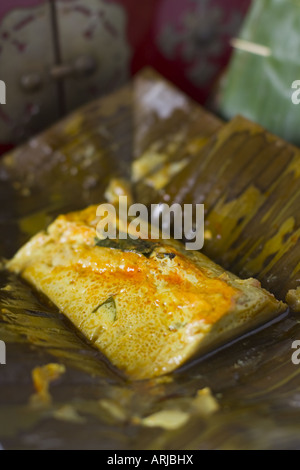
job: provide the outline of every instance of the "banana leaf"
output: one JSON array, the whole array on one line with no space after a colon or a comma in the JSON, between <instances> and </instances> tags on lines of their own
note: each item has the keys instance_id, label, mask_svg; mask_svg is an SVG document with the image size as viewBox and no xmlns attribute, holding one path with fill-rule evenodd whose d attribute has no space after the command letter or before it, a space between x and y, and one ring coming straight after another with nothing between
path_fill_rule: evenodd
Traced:
<instances>
[{"instance_id":1,"label":"banana leaf","mask_svg":"<svg viewBox=\"0 0 300 470\"><path fill-rule=\"evenodd\" d=\"M135 130L134 151L132 167L132 178L137 201L141 202L146 193L151 200L154 192L159 192L168 183L169 179L174 177L185 167L195 154L206 145L212 135L216 133L223 125L221 120L204 109L180 92L164 79L157 80L157 75L150 69L146 69L143 73L143 80L136 80L134 96L135 112Z\"/></svg>"},{"instance_id":2,"label":"banana leaf","mask_svg":"<svg viewBox=\"0 0 300 470\"><path fill-rule=\"evenodd\" d=\"M296 0L254 0L236 43L236 48L228 68L221 83L216 104L221 115L228 119L240 114L260 124L270 131L292 143L300 146L299 128L300 124L299 101L299 84L294 90L291 85L299 79L299 69L300 61L299 56L300 38L299 34L300 22L300 2ZM292 93L296 93L296 102L292 100Z\"/></svg>"},{"instance_id":3,"label":"banana leaf","mask_svg":"<svg viewBox=\"0 0 300 470\"><path fill-rule=\"evenodd\" d=\"M300 367L292 363L292 342L300 337L300 326L296 314L285 315L272 324L165 377L148 381L128 382L98 352L92 349L56 308L3 268L0 272L0 339L6 342L7 365L0 365L0 444L5 449L253 449L299 448L299 428ZM0 165L1 184L0 189L0 244L2 257L10 257L33 233L42 228L59 213L102 200L106 185L112 177L130 178L130 163L159 143L168 160L187 158L186 164L157 190L144 180L133 183L134 191L150 203L166 194L173 200L199 202L205 201L211 238L204 248L214 258L239 270L239 261L249 273L256 271L262 263L279 273L277 279L268 278L271 290L281 293L287 289L297 263L297 232L299 225L297 210L298 151L249 122L239 118L226 126L193 103L176 97L183 96L157 75L147 70L140 73L127 87L80 110L24 146L6 156ZM31 399L35 393L31 370L50 363L61 363L67 370L59 380L50 385L51 402L44 404ZM168 152L177 128L184 136L175 152ZM151 101L158 92L161 109L171 109L170 114L159 114ZM257 242L270 244L270 249L262 250L260 259L251 247L259 249ZM274 264L269 258L272 251L281 253ZM86 178L97 177L96 185L85 185ZM276 229L279 236L271 243ZM147 194L141 189L150 188Z\"/></svg>"}]
</instances>

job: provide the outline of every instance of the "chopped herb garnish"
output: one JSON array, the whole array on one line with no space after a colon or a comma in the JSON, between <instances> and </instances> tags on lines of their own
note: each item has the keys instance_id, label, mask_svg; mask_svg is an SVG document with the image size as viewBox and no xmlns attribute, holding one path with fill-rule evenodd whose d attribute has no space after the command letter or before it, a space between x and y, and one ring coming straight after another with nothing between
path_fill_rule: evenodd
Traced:
<instances>
[{"instance_id":1,"label":"chopped herb garnish","mask_svg":"<svg viewBox=\"0 0 300 470\"><path fill-rule=\"evenodd\" d=\"M117 249L124 252L133 252L144 256L149 258L152 253L160 244L147 240L141 239L139 238L135 240L130 238L124 239L111 239L107 238L102 240L97 238L96 241L96 246L109 248L113 249Z\"/></svg>"}]
</instances>

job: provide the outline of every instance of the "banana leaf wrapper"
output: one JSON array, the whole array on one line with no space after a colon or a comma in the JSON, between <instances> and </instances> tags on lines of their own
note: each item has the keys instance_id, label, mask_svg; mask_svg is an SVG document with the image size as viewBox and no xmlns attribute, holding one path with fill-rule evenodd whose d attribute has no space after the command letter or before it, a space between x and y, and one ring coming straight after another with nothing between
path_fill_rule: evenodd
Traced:
<instances>
[{"instance_id":1,"label":"banana leaf wrapper","mask_svg":"<svg viewBox=\"0 0 300 470\"><path fill-rule=\"evenodd\" d=\"M153 187L157 190L162 189L170 179L175 177L206 144L209 140L223 125L221 120L202 108L163 79L157 80L157 75L150 69L146 69L143 73L143 80L137 79L134 96L135 110L135 129L134 150L132 166L132 181L137 200L140 201L140 193L147 194L149 198L153 197Z\"/></svg>"},{"instance_id":2,"label":"banana leaf wrapper","mask_svg":"<svg viewBox=\"0 0 300 470\"><path fill-rule=\"evenodd\" d=\"M0 270L0 337L7 345L7 365L0 365L0 443L3 448L60 449L263 449L292 448L299 447L299 367L291 362L291 342L300 337L300 329L297 316L292 314L281 318L275 323L162 379L130 383L117 373L100 353L90 347L53 305L36 295L29 287L7 271ZM8 258L32 235L47 225L58 213L80 208L103 199L103 193L111 177L128 177L129 170L128 161L137 160L138 151L144 151L167 134L167 122L172 116L159 115L148 101L143 101L137 90L144 86L151 92L151 88L167 89L159 99L174 93L160 77L148 71L140 73L130 85L110 96L88 105L24 146L6 156L0 166L1 229L0 234L1 256ZM220 121L216 120L216 128L212 123L212 117L199 108L199 129L194 129L192 140L205 137L202 145L194 149L187 164L167 185L174 183L174 196L181 197L180 189L193 201L203 201L204 196L218 199L221 189L229 191L234 202L243 191L241 175L249 173L248 184L263 167L255 168L248 152L240 152L236 143L229 159L220 156L210 168L206 159L222 133ZM279 145L260 129L251 156L265 145L271 145L264 164L266 174L257 191L277 214L292 210L291 181L295 191L297 166L291 167L279 193L268 193L295 156L295 150L283 143ZM36 394L31 377L33 368L56 362L66 367L66 373L50 386L51 400L45 405L30 398ZM183 175L196 161L207 169L203 187L197 184L183 187ZM257 126L238 120L237 128L229 140L241 142L256 135ZM282 257L281 274L274 285L277 289L288 281L289 261ZM205 249L220 258L227 256L217 237ZM257 217L255 199L246 194L246 205L254 223ZM91 167L85 161L85 152L91 143L94 148ZM232 161L239 162L234 187L231 178ZM85 178L98 177L96 186L85 188ZM182 127L191 112L185 109L182 113ZM262 237L266 227L265 223L253 238ZM152 199L155 203L156 194L152 187ZM291 232L297 232L297 220ZM176 103L177 115L182 105ZM142 128L147 117L149 125ZM140 189L137 182L133 189ZM175 133L175 124L170 136ZM286 237L281 239L283 247Z\"/></svg>"}]
</instances>

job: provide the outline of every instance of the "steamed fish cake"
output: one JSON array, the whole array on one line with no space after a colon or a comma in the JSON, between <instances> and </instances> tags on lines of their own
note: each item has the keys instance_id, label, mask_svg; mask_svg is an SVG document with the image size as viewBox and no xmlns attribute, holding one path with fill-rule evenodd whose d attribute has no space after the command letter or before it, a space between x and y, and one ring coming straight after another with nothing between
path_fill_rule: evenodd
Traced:
<instances>
[{"instance_id":1,"label":"steamed fish cake","mask_svg":"<svg viewBox=\"0 0 300 470\"><path fill-rule=\"evenodd\" d=\"M7 265L9 269L15 272L50 299L73 323L95 347L102 351L112 364L134 379L150 378L171 372L191 358L204 353L269 320L285 310L285 305L261 288L258 282L252 279L242 280L225 271L199 252L186 251L182 245L172 240L101 240L96 237L96 205L83 210L60 216L51 224L47 230L36 235L24 246Z\"/></svg>"}]
</instances>

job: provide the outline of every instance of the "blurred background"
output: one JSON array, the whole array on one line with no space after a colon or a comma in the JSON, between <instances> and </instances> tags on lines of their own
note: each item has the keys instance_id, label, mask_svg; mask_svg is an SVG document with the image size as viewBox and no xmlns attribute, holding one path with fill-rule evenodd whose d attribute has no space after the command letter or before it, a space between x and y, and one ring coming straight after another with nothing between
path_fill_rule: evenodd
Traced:
<instances>
[{"instance_id":1,"label":"blurred background","mask_svg":"<svg viewBox=\"0 0 300 470\"><path fill-rule=\"evenodd\" d=\"M282 301L291 288L291 308L299 310L300 272L300 151L278 138L300 145L300 0L0 0L0 79L6 83L6 104L0 104L0 155L47 128L46 132L0 159L0 255L9 258L33 235L48 225L57 215L99 203L113 178L131 179L135 200L146 205L165 201L169 204L206 204L204 254L242 278L255 277ZM74 333L56 310L48 310L29 289L2 269L0 273L0 336L9 346L9 368L1 369L0 438L3 448L88 448L125 449L150 448L257 449L300 448L300 368L291 361L292 341L300 339L299 313L294 313L219 352L207 361L193 363L170 381L135 385L114 382L104 360ZM167 407L185 411L199 390L209 386L221 412L203 417L193 410L185 427L170 431L136 425L136 416L143 418ZM67 366L66 376L54 388L52 410L29 409L28 400L33 391L31 372L36 365L52 362L54 358ZM151 67L193 99L186 99L150 69L138 74L144 67ZM96 100L129 82L136 75L133 86L104 99ZM61 118L88 101L89 106L59 124ZM100 398L118 412L110 415L109 407L99 408ZM74 433L74 425L84 426Z\"/></svg>"},{"instance_id":2,"label":"blurred background","mask_svg":"<svg viewBox=\"0 0 300 470\"><path fill-rule=\"evenodd\" d=\"M77 107L117 88L130 80L133 75L145 66L151 66L201 104L205 104L214 92L220 77L229 61L232 51L230 40L238 35L250 6L251 0L51 0L0 0L0 79L6 83L7 89L6 105L0 105L0 154L44 129Z\"/></svg>"}]
</instances>

